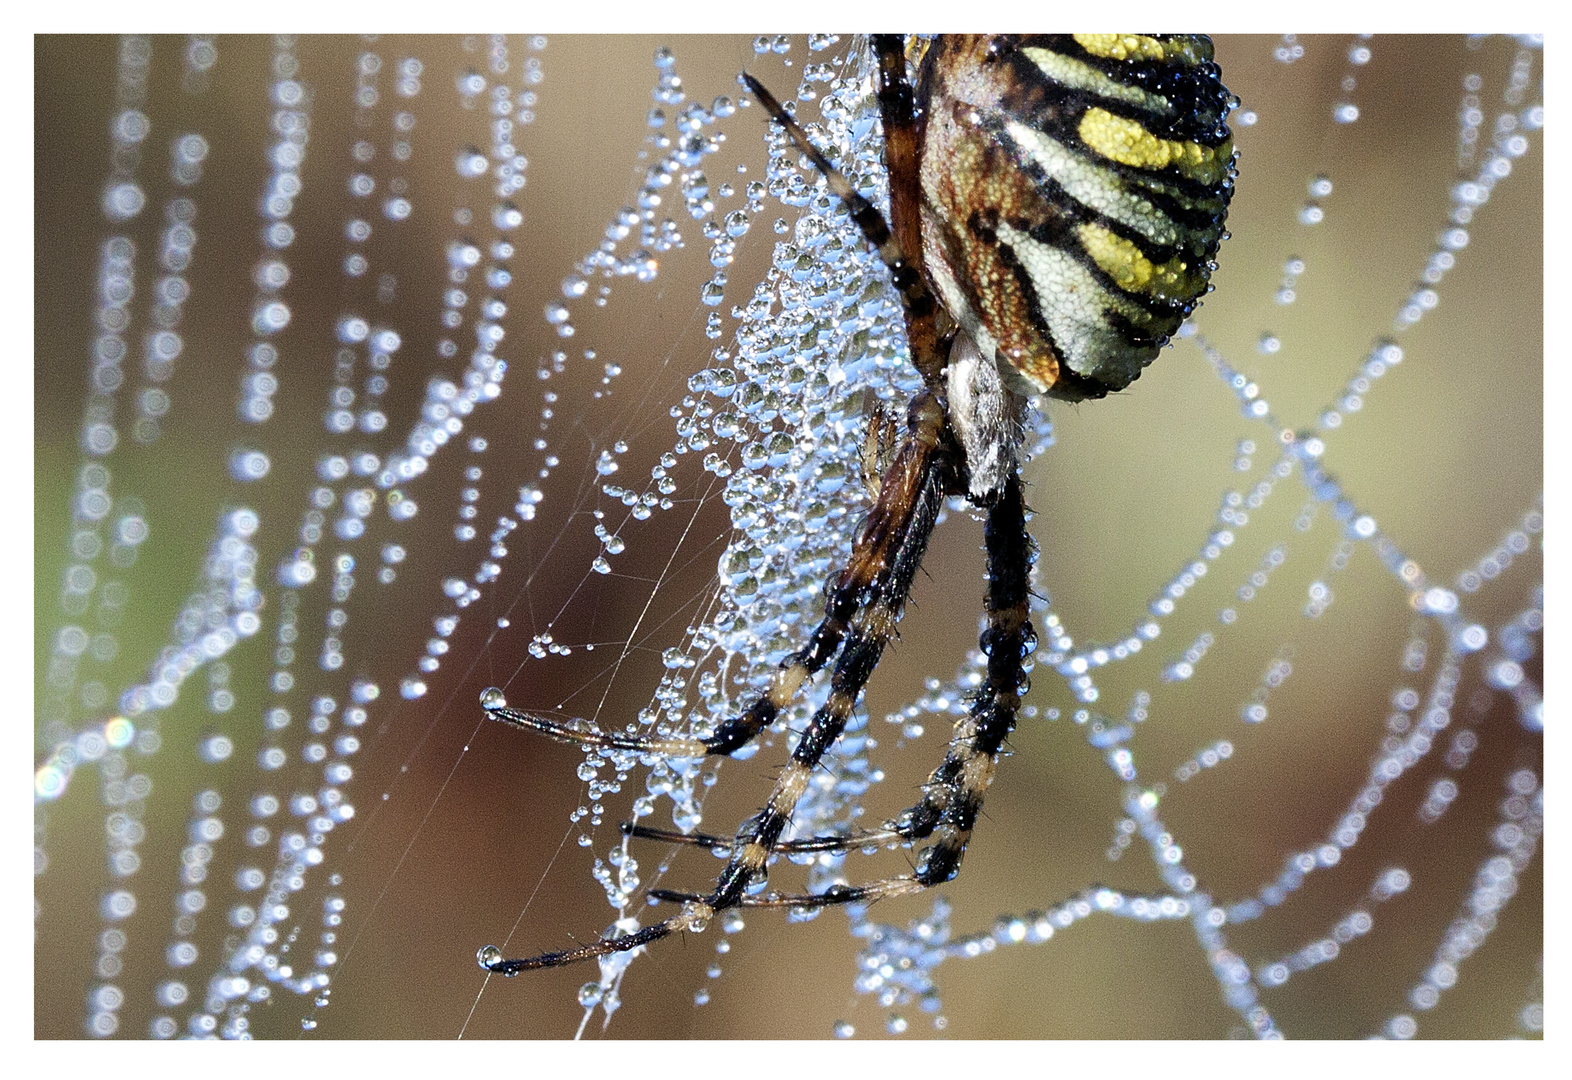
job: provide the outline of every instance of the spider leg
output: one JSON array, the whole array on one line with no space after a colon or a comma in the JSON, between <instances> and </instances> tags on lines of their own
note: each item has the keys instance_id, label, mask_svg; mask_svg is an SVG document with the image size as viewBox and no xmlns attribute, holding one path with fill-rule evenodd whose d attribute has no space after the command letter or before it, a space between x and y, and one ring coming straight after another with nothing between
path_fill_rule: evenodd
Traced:
<instances>
[{"instance_id":1,"label":"spider leg","mask_svg":"<svg viewBox=\"0 0 1572 1080\"><path fill-rule=\"evenodd\" d=\"M674 758L697 758L730 754L750 743L790 702L805 679L820 670L837 649L845 630L845 621L829 611L805 649L784 659L770 686L745 711L721 724L711 736L697 737L628 735L596 729L582 721L560 721L489 702L490 689L482 695L481 705L488 717L514 728L533 731L558 740L615 751L628 751Z\"/></svg>"},{"instance_id":2,"label":"spider leg","mask_svg":"<svg viewBox=\"0 0 1572 1080\"><path fill-rule=\"evenodd\" d=\"M920 268L923 250L921 219L922 199L918 154L919 138L913 89L906 75L905 35L875 35L870 37L878 62L877 97L880 107L885 146L886 169L889 180L890 229L907 264ZM940 347L936 300L928 304L913 304L902 289L911 356L934 357L941 369L948 351Z\"/></svg>"},{"instance_id":3,"label":"spider leg","mask_svg":"<svg viewBox=\"0 0 1572 1080\"><path fill-rule=\"evenodd\" d=\"M483 691L480 704L488 717L516 729L533 731L558 740L614 751L625 751L676 758L698 758L731 754L747 745L787 707L804 681L821 670L839 650L854 616L874 578L883 568L883 548L874 548L871 557L850 565L827 600L825 615L804 648L784 658L770 686L745 711L723 723L707 737L645 736L603 731L580 720L562 721L514 709L503 704L502 692L494 688ZM886 506L881 492L869 522L883 521L881 539L869 541L877 545L887 540L892 527L904 528L904 522L895 520L910 512L910 507ZM944 422L941 408L933 404L940 428ZM925 451L924 462L932 455L932 445Z\"/></svg>"},{"instance_id":4,"label":"spider leg","mask_svg":"<svg viewBox=\"0 0 1572 1080\"><path fill-rule=\"evenodd\" d=\"M713 734L704 737L642 736L603 731L580 721L560 721L500 705L501 691L486 690L480 702L488 717L514 728L533 731L558 740L610 750L625 751L676 758L697 758L731 754L747 745L789 705L803 681L819 671L838 650L854 608L851 596L830 599L825 616L803 649L783 659L769 688L740 714L722 723Z\"/></svg>"},{"instance_id":5,"label":"spider leg","mask_svg":"<svg viewBox=\"0 0 1572 1080\"><path fill-rule=\"evenodd\" d=\"M886 826L842 835L825 835L777 842L771 850L776 853L814 853L846 851L864 847L878 846L912 838L894 828ZM623 833L632 837L683 845L703 847L713 850L733 848L734 838L715 834L690 833L623 822L621 826Z\"/></svg>"},{"instance_id":6,"label":"spider leg","mask_svg":"<svg viewBox=\"0 0 1572 1080\"><path fill-rule=\"evenodd\" d=\"M523 971L555 967L631 950L661 939L678 930L704 930L711 913L702 903L690 903L678 914L653 925L619 937L605 938L574 948L523 959L502 959L500 952L495 946L483 946L476 954L481 967L505 977L512 977Z\"/></svg>"},{"instance_id":7,"label":"spider leg","mask_svg":"<svg viewBox=\"0 0 1572 1080\"><path fill-rule=\"evenodd\" d=\"M856 903L870 903L875 900L922 891L926 886L910 875L880 881L861 886L836 884L819 894L795 894L775 892L742 896L734 906L746 908L789 909L812 909ZM701 902L707 898L702 895L663 889L652 889L648 895L657 900L683 903Z\"/></svg>"},{"instance_id":8,"label":"spider leg","mask_svg":"<svg viewBox=\"0 0 1572 1080\"><path fill-rule=\"evenodd\" d=\"M910 357L930 390L942 386L948 349L942 347L939 320L940 306L921 273L920 193L917 187L916 134L911 88L906 80L904 49L899 35L882 35L875 38L880 64L879 98L885 126L886 149L894 230L875 206L856 191L834 164L809 140L805 131L757 79L745 73L743 77L753 95L825 178L830 190L841 200L856 225L890 271L903 305Z\"/></svg>"},{"instance_id":9,"label":"spider leg","mask_svg":"<svg viewBox=\"0 0 1572 1080\"><path fill-rule=\"evenodd\" d=\"M878 573L866 575L869 585L861 589L860 603L831 677L831 694L806 727L778 779L764 808L740 827L729 859L708 902L716 911L738 904L747 885L764 872L764 868L823 754L838 740L856 702L894 633L944 496L956 482L956 466L942 408L936 396L925 391L918 394L909 410L908 434L882 486L880 499L870 516L834 591L843 593L861 565L878 563Z\"/></svg>"},{"instance_id":10,"label":"spider leg","mask_svg":"<svg viewBox=\"0 0 1572 1080\"><path fill-rule=\"evenodd\" d=\"M958 722L945 760L931 775L922 801L890 822L887 829L901 837L935 836L935 842L921 851L913 873L854 886L837 883L821 894L787 894L772 892L756 896L738 896L735 905L764 908L814 908L871 901L912 893L950 880L956 875L992 776L998 754L1014 725L1026 681L1023 661L1033 646L1033 629L1029 617L1030 573L1035 547L1026 529L1024 501L1019 476L1010 476L1000 500L989 509L985 532L988 561L987 625L979 642L989 661L986 681L967 716ZM656 899L693 902L697 897L667 890L651 890Z\"/></svg>"},{"instance_id":11,"label":"spider leg","mask_svg":"<svg viewBox=\"0 0 1572 1080\"><path fill-rule=\"evenodd\" d=\"M832 580L826 605L827 617L804 652L812 652L828 641L824 628L837 623L836 642L845 637L831 677L831 694L809 723L775 785L764 809L745 822L729 845L732 852L710 895L687 897L682 912L627 936L601 939L583 946L521 960L507 960L491 945L477 953L481 966L502 974L563 965L640 947L682 930L701 929L716 912L740 904L747 884L764 872L765 865L821 757L840 736L858 698L894 633L943 499L959 482L957 452L940 401L932 392L921 391L908 408L908 432L896 454L845 568Z\"/></svg>"}]
</instances>

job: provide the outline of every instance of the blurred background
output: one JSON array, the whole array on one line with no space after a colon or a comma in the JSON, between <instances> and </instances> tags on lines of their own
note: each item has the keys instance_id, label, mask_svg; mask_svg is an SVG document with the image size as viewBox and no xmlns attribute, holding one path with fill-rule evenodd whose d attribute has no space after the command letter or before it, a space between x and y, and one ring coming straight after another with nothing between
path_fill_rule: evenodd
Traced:
<instances>
[{"instance_id":1,"label":"blurred background","mask_svg":"<svg viewBox=\"0 0 1572 1080\"><path fill-rule=\"evenodd\" d=\"M639 777L585 822L579 751L483 723L475 702L493 684L515 705L624 724L648 704L667 650L709 609L730 524L716 481L692 465L664 466L691 375L714 364L707 317L748 303L772 259L771 221L799 213L768 195L726 269L725 301L707 304L706 222L743 205L766 165L760 112L718 105L744 67L783 94L813 65L855 74L858 39L470 38L36 38L35 645L35 1035L47 1038L205 1034L350 1038L568 1038L580 1027L583 966L489 981L473 961L480 944L523 956L596 936L614 916L590 868L613 845ZM1135 761L1200 888L1224 905L1259 895L1293 855L1325 844L1381 759L1431 707L1450 634L1477 623L1490 644L1461 658L1436 747L1389 785L1356 844L1263 917L1225 930L1253 972L1325 939L1356 908L1374 927L1260 999L1284 1034L1332 1039L1387 1033L1490 1039L1538 1032L1543 906L1534 794L1542 769L1537 701L1543 342L1540 52L1513 39L1288 37L1219 38L1241 160L1228 240L1195 327L1122 395L1049 412L1056 443L1028 467L1041 590L1078 648L1125 640L1239 506L1252 516L1139 656L1098 670L1094 704L1040 658L1031 698L958 879L943 889L954 934L991 933L998 917L1051 908L1097 884L1145 896L1166 891L1141 837L1114 860L1128 793L1073 714L1117 720L1148 692ZM839 1022L863 1037L1219 1037L1242 1032L1190 923L1091 918L1041 944L1008 945L936 968L937 1015L855 992L858 948L840 911L803 924L760 911L743 932L670 939L630 966L611 1020L595 1011L585 1037L828 1037ZM866 795L870 822L900 810L944 751L942 723L909 735L883 723L974 649L982 589L979 523L954 512L935 535L905 621L864 702L884 779ZM1294 473L1273 481L1279 428L1318 435L1343 496L1422 577L1401 577ZM675 139L716 138L705 193L680 169L650 220L675 223L641 246L638 191ZM724 834L764 799L782 748L719 769L704 827ZM1438 947L1479 906L1480 868L1517 853L1486 941L1437 976ZM668 888L706 889L721 863L698 849L640 854ZM642 491L654 468L670 469L672 507L629 522L608 481ZM1276 428L1249 416L1199 344L1203 340L1267 400ZM928 896L881 904L871 918L902 927L933 910ZM1347 385L1389 340L1402 360L1367 388ZM1459 596L1456 619L1417 610L1418 582ZM902 871L904 852L846 862L850 880ZM1376 904L1370 883L1397 866L1412 882ZM1215 768L1186 769L1222 740L1232 755ZM627 542L606 574L601 526ZM682 128L688 101L711 119ZM1415 1005L1428 973L1439 1001Z\"/></svg>"}]
</instances>

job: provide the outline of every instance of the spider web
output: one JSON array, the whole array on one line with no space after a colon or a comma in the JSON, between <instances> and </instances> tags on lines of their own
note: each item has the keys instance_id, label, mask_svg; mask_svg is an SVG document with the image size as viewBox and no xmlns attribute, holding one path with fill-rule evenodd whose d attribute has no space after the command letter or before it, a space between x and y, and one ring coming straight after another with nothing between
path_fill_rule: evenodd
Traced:
<instances>
[{"instance_id":1,"label":"spider web","mask_svg":"<svg viewBox=\"0 0 1572 1080\"><path fill-rule=\"evenodd\" d=\"M484 942L521 956L596 934L613 919L653 919L645 888L705 888L720 864L702 851L622 839L621 818L726 833L757 805L822 687L811 690L755 757L685 767L585 754L484 723L475 702L493 684L515 706L618 726L700 729L738 708L810 629L867 501L860 458L868 415L901 406L914 385L883 273L815 177L765 126L731 79L742 65L782 92L865 193L883 198L876 123L857 43L825 37L732 43L533 39L122 39L91 51L41 38L39 68L91 74L40 83L40 219L63 237L39 258L38 383L35 857L38 1035L617 1035L1507 1035L1542 1027L1540 184L1539 44L1507 39L1222 39L1242 172L1214 294L1171 350L1125 395L1040 419L1027 478L1040 554L1034 688L958 880L922 898L814 919L728 912L707 933L604 965L489 980L472 962ZM939 526L901 636L793 826L800 835L878 822L910 803L976 677L981 528L961 505ZM907 852L780 863L771 884L811 888L902 872Z\"/></svg>"}]
</instances>

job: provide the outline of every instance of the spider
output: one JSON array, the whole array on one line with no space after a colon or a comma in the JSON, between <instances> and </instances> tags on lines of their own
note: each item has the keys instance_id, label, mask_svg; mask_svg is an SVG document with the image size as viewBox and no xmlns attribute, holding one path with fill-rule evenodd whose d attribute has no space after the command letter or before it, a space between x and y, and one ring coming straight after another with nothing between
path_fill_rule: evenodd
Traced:
<instances>
[{"instance_id":1,"label":"spider","mask_svg":"<svg viewBox=\"0 0 1572 1080\"><path fill-rule=\"evenodd\" d=\"M889 185L888 219L814 146L796 120L754 77L742 76L752 94L820 174L888 269L901 301L910 357L924 384L908 405L905 428L846 566L827 582L825 616L802 648L782 661L769 687L745 711L703 736L641 737L586 728L507 708L498 689L481 695L486 715L503 723L591 747L683 758L732 754L748 745L788 707L803 684L832 662L830 693L804 730L765 803L731 838L622 824L633 837L727 850L727 862L710 892L650 891L652 899L680 904L679 912L646 928L526 959L505 959L494 945L478 950L481 967L508 976L639 948L682 930L701 931L718 912L734 907L813 909L906 895L955 877L1027 683L1024 662L1035 644L1028 606L1034 557L1020 472L1020 447L1028 395L1073 402L1102 397L1134 381L1207 292L1236 171L1226 115L1234 100L1222 84L1206 37L1136 35L942 36L921 44L916 85L908 81L905 35L872 36ZM987 675L915 804L872 830L784 841L781 837L814 769L841 734L896 627L941 505L950 495L963 495L985 512L986 624L980 639ZM847 851L899 843L921 847L909 874L804 895L757 891L774 854Z\"/></svg>"}]
</instances>

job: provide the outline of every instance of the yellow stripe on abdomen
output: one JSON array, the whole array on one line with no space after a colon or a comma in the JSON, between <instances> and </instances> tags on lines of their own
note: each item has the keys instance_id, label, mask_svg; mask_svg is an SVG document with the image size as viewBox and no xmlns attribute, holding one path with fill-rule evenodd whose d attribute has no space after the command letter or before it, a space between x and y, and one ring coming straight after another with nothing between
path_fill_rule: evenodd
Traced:
<instances>
[{"instance_id":1,"label":"yellow stripe on abdomen","mask_svg":"<svg viewBox=\"0 0 1572 1080\"><path fill-rule=\"evenodd\" d=\"M1154 245L1169 247L1177 245L1182 237L1178 226L1140 193L1130 190L1112 170L1087 158L1042 132L1019 121L1011 120L1006 125L1007 133L1033 162L1072 199L1090 209L1137 230Z\"/></svg>"},{"instance_id":2,"label":"yellow stripe on abdomen","mask_svg":"<svg viewBox=\"0 0 1572 1080\"><path fill-rule=\"evenodd\" d=\"M1165 41L1145 35L1125 34L1075 34L1073 39L1092 56L1116 60L1176 61L1187 64L1196 64L1210 61L1213 57L1210 40L1189 36L1175 37Z\"/></svg>"},{"instance_id":3,"label":"yellow stripe on abdomen","mask_svg":"<svg viewBox=\"0 0 1572 1080\"><path fill-rule=\"evenodd\" d=\"M1183 258L1177 257L1161 264L1154 263L1132 242L1095 223L1083 223L1075 229L1084 249L1101 270L1107 273L1120 288L1128 292L1145 294L1161 300L1185 301L1195 298L1205 289L1206 277L1195 273Z\"/></svg>"},{"instance_id":4,"label":"yellow stripe on abdomen","mask_svg":"<svg viewBox=\"0 0 1572 1080\"><path fill-rule=\"evenodd\" d=\"M1091 107L1084 113L1078 128L1078 134L1085 145L1103 157L1121 164L1154 171L1173 168L1187 178L1209 186L1222 182L1232 161L1233 147L1231 137L1215 148L1192 142L1163 139L1153 134L1135 120L1117 116L1101 108Z\"/></svg>"}]
</instances>

